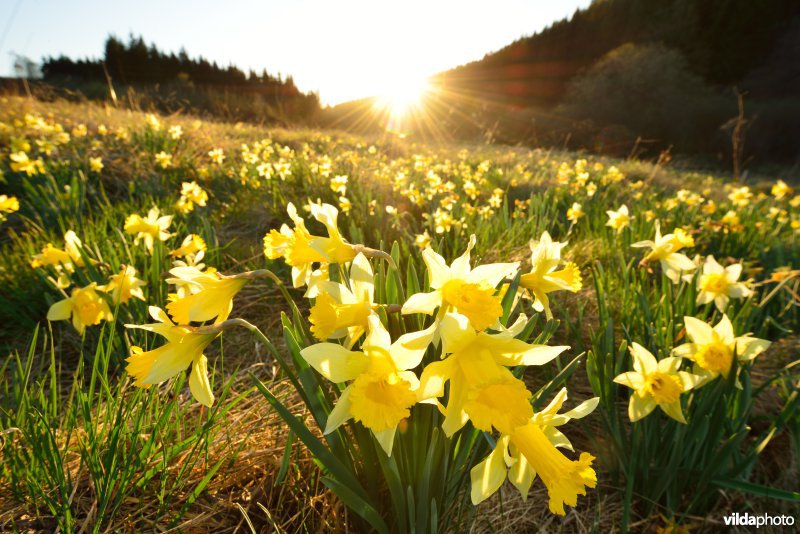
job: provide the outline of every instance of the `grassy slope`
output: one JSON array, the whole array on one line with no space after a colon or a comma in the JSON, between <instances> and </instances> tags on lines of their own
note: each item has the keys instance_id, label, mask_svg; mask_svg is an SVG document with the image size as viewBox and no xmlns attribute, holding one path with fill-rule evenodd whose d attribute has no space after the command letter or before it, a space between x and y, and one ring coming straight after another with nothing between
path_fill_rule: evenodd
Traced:
<instances>
[{"instance_id":1,"label":"grassy slope","mask_svg":"<svg viewBox=\"0 0 800 534\"><path fill-rule=\"evenodd\" d=\"M588 269L595 261L623 270L633 241L652 238L652 226L642 212L656 209L665 225L698 225L706 216L696 207L680 205L672 211L655 205L685 186L725 203L721 179L634 162L616 162L627 178L622 184L610 184L590 199L585 192L554 187L560 162L574 163L575 155L497 147L420 147L398 139L368 139L309 131L266 130L242 125L200 123L188 117L161 117L162 128L148 127L144 114L84 105L40 103L15 99L4 101L0 118L7 126L0 134L3 146L22 132L32 140L39 134L13 122L28 113L51 117L68 131L78 124L87 124L90 134L73 139L46 159L48 174L27 178L4 167L6 183L0 192L18 195L23 208L3 226L0 259L0 340L4 345L3 425L28 429L25 439L15 430L4 435L4 446L20 452L32 446L51 452L64 466L64 474L54 473L43 455L14 454L2 465L10 483L0 484L0 525L50 530L66 509L81 524L133 530L171 523L197 529L231 530L242 524L241 505L254 523L313 530L342 527L347 514L323 489L307 456L296 447L285 485L275 487L286 431L252 389L246 370L266 380L275 376L266 352L246 336L226 334L224 345L211 350L218 403L211 412L198 408L180 382L143 393L118 378L129 343L142 341L127 334L120 324L147 322L146 305L137 301L121 309L113 327L92 327L82 340L67 322L42 324L50 304L64 297L47 281L47 271L31 269L28 260L48 242L61 247L66 230L75 230L99 264L75 274L79 282L100 281L121 264L135 265L148 284L148 303L164 305L167 288L160 274L170 268L166 250L177 247L185 233L200 233L210 245L205 262L229 273L270 265L287 280L289 271L279 262L266 262L260 250L264 232L287 221L285 203L303 204L308 198L338 203L328 178L347 174L351 212L339 220L348 240L386 249L395 240L401 240L403 256L421 266L412 240L426 229L449 259L464 247L469 232L478 235L478 261L526 260L528 241L546 229L561 240L569 239L568 256L580 265L587 281L581 294L554 299L558 318L583 318L556 334L573 346L575 354L591 346L591 333L601 326ZM698 251L752 261L748 274L759 277L784 264L798 265L797 233L760 215L769 201L749 210L739 230L705 228L698 238ZM157 206L171 214L183 181L197 180L210 194L208 206L175 218L171 230L177 234L150 258L121 231L126 216ZM470 203L463 194L453 210L455 229L439 236L435 231L436 221L423 215L436 210L444 194L416 207L392 180L402 171L424 192L435 181L429 171L462 187L466 179L478 185L479 197ZM497 498L483 506L477 529L496 529L499 516L508 530L554 521L545 510L541 485L525 504L511 495L500 510ZM248 286L236 300L236 314L275 334L281 307L276 288L261 284ZM565 529L604 529L619 522L619 502L608 482L567 519ZM240 148L271 138L273 154L261 158L292 169L288 179L259 179L255 164L243 163ZM797 313L783 299L755 332L773 340L798 326ZM797 479L776 460L790 450L785 434L772 446L756 477L765 481L782 472L779 484L789 488ZM616 238L605 226L605 212L625 202L637 216L631 230ZM507 207L486 218L469 208L484 206L496 186L505 191ZM574 200L582 201L588 216L572 228L563 215ZM579 399L592 394L581 370L571 388ZM614 310L626 309L622 288L612 287L608 297ZM580 443L603 447L591 421ZM161 169L153 156L163 150L173 155L174 167ZM732 492L719 507L739 510L744 497ZM227 156L222 166L213 164L206 153L221 147ZM105 167L99 174L90 171L88 157L101 156ZM124 128L128 139L95 133L101 123L111 132ZM794 349L786 342L775 357L787 362ZM173 141L166 129L181 124L184 137ZM34 498L16 488L42 487L42 496ZM26 351L36 324L41 325L31 352ZM642 196L628 185L641 180L646 184ZM139 422L123 425L137 413L146 414ZM184 448L170 447L184 439L194 440ZM598 182L605 171L591 170L592 179ZM113 488L97 487L111 477ZM16 479L29 465L27 479ZM119 451L138 450L134 458Z\"/></svg>"}]
</instances>

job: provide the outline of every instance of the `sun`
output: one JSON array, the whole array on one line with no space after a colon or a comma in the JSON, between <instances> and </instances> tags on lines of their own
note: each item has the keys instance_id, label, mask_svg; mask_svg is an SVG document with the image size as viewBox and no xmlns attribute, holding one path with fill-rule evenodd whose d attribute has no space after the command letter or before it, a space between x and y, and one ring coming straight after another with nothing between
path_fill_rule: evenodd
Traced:
<instances>
[{"instance_id":1,"label":"sun","mask_svg":"<svg viewBox=\"0 0 800 534\"><path fill-rule=\"evenodd\" d=\"M376 106L385 111L394 119L401 119L409 115L421 107L426 97L431 92L431 86L427 77L405 77L396 79L390 84L387 85L376 98Z\"/></svg>"}]
</instances>

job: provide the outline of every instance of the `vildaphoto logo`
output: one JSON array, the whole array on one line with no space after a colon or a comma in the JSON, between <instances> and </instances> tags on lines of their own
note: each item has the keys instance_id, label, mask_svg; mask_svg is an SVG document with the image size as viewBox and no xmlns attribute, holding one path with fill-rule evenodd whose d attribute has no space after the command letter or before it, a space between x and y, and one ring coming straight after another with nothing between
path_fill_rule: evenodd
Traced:
<instances>
[{"instance_id":1,"label":"vildaphoto logo","mask_svg":"<svg viewBox=\"0 0 800 534\"><path fill-rule=\"evenodd\" d=\"M757 528L764 526L793 526L795 523L795 518L790 515L777 515L773 516L768 514L752 515L748 513L743 514L736 512L724 517L724 522L726 526L754 526Z\"/></svg>"}]
</instances>

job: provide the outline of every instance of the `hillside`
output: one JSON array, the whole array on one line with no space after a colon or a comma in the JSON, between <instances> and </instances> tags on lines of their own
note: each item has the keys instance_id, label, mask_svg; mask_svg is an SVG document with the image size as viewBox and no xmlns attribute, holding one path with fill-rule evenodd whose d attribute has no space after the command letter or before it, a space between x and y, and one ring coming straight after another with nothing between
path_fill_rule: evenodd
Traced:
<instances>
[{"instance_id":1,"label":"hillside","mask_svg":"<svg viewBox=\"0 0 800 534\"><path fill-rule=\"evenodd\" d=\"M138 112L91 104L4 97L0 111L0 531L193 531L362 532L426 532L520 533L545 529L581 533L684 527L700 532L718 532L727 513L793 514L798 500L797 333L800 326L800 197L787 182L793 175L753 177L747 187L718 175L627 159L591 157L555 150L469 144L423 144L407 137L356 136L321 130L289 130ZM529 434L511 436L530 446L521 452L495 429L509 413L509 401ZM523 481L507 476L506 453L533 465ZM448 408L462 405L467 416L457 429L444 427ZM472 473L485 473L492 458L491 483L471 484ZM562 471L571 476L571 488L552 490ZM420 401L423 380L433 381L431 402ZM388 435L378 426L388 417L396 425Z\"/></svg>"},{"instance_id":2,"label":"hillside","mask_svg":"<svg viewBox=\"0 0 800 534\"><path fill-rule=\"evenodd\" d=\"M788 33L797 31L792 25L800 14L800 4L791 0L766 0L759 2L744 0L603 0L593 2L589 8L577 11L570 19L557 22L532 36L520 39L498 51L487 55L480 60L440 74L441 83L446 90L485 100L523 107L554 104L561 101L571 79L609 52L626 43L640 44L659 43L678 50L687 58L691 70L713 85L732 86L740 82L752 72L763 68L775 48ZM793 61L788 57L778 68L796 68L799 58L795 56Z\"/></svg>"}]
</instances>

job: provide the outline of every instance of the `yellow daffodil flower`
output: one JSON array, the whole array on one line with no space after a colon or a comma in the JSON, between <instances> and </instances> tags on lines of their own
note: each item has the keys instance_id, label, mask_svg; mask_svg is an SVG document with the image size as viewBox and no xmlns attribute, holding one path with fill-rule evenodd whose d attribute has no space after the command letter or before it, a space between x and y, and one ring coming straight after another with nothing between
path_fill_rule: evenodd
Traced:
<instances>
[{"instance_id":1,"label":"yellow daffodil flower","mask_svg":"<svg viewBox=\"0 0 800 534\"><path fill-rule=\"evenodd\" d=\"M137 272L135 268L131 266L123 266L120 273L111 276L109 281L103 289L110 294L114 303L126 304L132 297L144 301L146 300L142 290L147 284L147 283L135 277Z\"/></svg>"},{"instance_id":2,"label":"yellow daffodil flower","mask_svg":"<svg viewBox=\"0 0 800 534\"><path fill-rule=\"evenodd\" d=\"M90 169L92 172L99 173L104 167L101 157L92 157L89 159Z\"/></svg>"},{"instance_id":3,"label":"yellow daffodil flower","mask_svg":"<svg viewBox=\"0 0 800 534\"><path fill-rule=\"evenodd\" d=\"M745 335L739 337L735 336L732 324L727 315L723 314L722 319L713 328L710 324L693 317L683 317L687 336L691 342L675 347L672 352L674 356L686 358L694 362L693 373L701 377L703 384L721 375L727 378L732 367L734 354L739 364L745 364L751 361L769 347L769 341Z\"/></svg>"},{"instance_id":4,"label":"yellow daffodil flower","mask_svg":"<svg viewBox=\"0 0 800 534\"><path fill-rule=\"evenodd\" d=\"M166 280L170 284L190 286L189 294L171 301L166 306L167 311L178 324L188 324L192 322L203 322L213 320L218 323L226 320L232 311L233 299L238 292L245 286L249 279L234 276L224 277L218 273L212 273L202 272L193 267L176 267L169 271L173 277Z\"/></svg>"},{"instance_id":5,"label":"yellow daffodil flower","mask_svg":"<svg viewBox=\"0 0 800 534\"><path fill-rule=\"evenodd\" d=\"M430 247L431 241L431 237L426 229L422 234L417 234L415 237L415 244L419 249L423 250Z\"/></svg>"},{"instance_id":6,"label":"yellow daffodil flower","mask_svg":"<svg viewBox=\"0 0 800 534\"><path fill-rule=\"evenodd\" d=\"M614 229L618 233L622 232L623 229L629 226L630 222L634 217L630 216L627 206L623 204L617 211L607 210L607 214L609 219L605 225Z\"/></svg>"},{"instance_id":7,"label":"yellow daffodil flower","mask_svg":"<svg viewBox=\"0 0 800 534\"><path fill-rule=\"evenodd\" d=\"M697 304L702 305L707 304L713 301L716 307L720 312L724 312L730 300L746 298L752 294L752 290L743 283L738 281L742 271L742 263L734 264L723 268L711 254L705 260L698 282L699 293L697 297Z\"/></svg>"},{"instance_id":8,"label":"yellow daffodil flower","mask_svg":"<svg viewBox=\"0 0 800 534\"><path fill-rule=\"evenodd\" d=\"M783 180L779 180L771 187L771 193L775 198L775 199L779 200L792 195L794 190L787 184Z\"/></svg>"},{"instance_id":9,"label":"yellow daffodil flower","mask_svg":"<svg viewBox=\"0 0 800 534\"><path fill-rule=\"evenodd\" d=\"M162 151L155 155L155 160L157 165L164 169L169 169L172 165L172 155Z\"/></svg>"},{"instance_id":10,"label":"yellow daffodil flower","mask_svg":"<svg viewBox=\"0 0 800 534\"><path fill-rule=\"evenodd\" d=\"M550 512L565 515L564 504L576 506L578 494L585 495L585 487L596 487L596 475L590 464L594 459L589 453L582 453L577 461L572 461L557 450L563 448L573 451L571 443L557 428L570 420L584 417L593 411L600 401L597 397L584 402L572 410L563 414L558 413L568 396L564 387L547 407L533 416L527 425L509 435L501 435L493 451L471 470L471 497L473 504L478 504L496 492L507 478L518 489L524 501L538 473L548 490Z\"/></svg>"},{"instance_id":11,"label":"yellow daffodil flower","mask_svg":"<svg viewBox=\"0 0 800 534\"><path fill-rule=\"evenodd\" d=\"M630 397L628 414L631 422L635 422L647 416L658 406L666 414L673 419L681 423L686 423L681 406L680 395L699 384L700 377L678 370L682 361L680 357L668 357L659 361L645 348L634 342L629 349L632 357L634 370L620 374L613 381L628 387L634 390Z\"/></svg>"},{"instance_id":12,"label":"yellow daffodil flower","mask_svg":"<svg viewBox=\"0 0 800 534\"><path fill-rule=\"evenodd\" d=\"M14 196L0 195L0 223L6 220L5 214L13 213L19 210L20 205L18 199Z\"/></svg>"},{"instance_id":13,"label":"yellow daffodil flower","mask_svg":"<svg viewBox=\"0 0 800 534\"><path fill-rule=\"evenodd\" d=\"M206 244L202 237L196 234L189 234L184 239L180 247L170 252L170 255L177 258L182 258L190 256L194 256L197 261L202 259L201 253L204 253L207 249Z\"/></svg>"},{"instance_id":14,"label":"yellow daffodil flower","mask_svg":"<svg viewBox=\"0 0 800 534\"><path fill-rule=\"evenodd\" d=\"M314 218L325 226L328 232L328 237L313 237L309 245L315 250L324 256L328 263L347 263L352 261L356 254L353 246L346 242L341 235L338 229L337 223L338 211L335 207L329 204L315 203L311 203L309 206L311 213Z\"/></svg>"},{"instance_id":15,"label":"yellow daffodil flower","mask_svg":"<svg viewBox=\"0 0 800 534\"><path fill-rule=\"evenodd\" d=\"M470 253L477 239L472 234L466 251L448 267L443 257L429 248L424 249L422 255L427 267L430 287L434 290L428 293L418 293L410 297L402 307L402 314L420 313L431 315L439 307L438 319L450 310L467 317L475 330L482 330L494 326L502 314L501 298L496 295L496 287L504 278L514 275L518 268L518 262L489 264L470 268Z\"/></svg>"},{"instance_id":16,"label":"yellow daffodil flower","mask_svg":"<svg viewBox=\"0 0 800 534\"><path fill-rule=\"evenodd\" d=\"M65 245L63 250L55 248L50 242L42 249L40 254L34 255L31 261L31 267L36 268L47 266L52 266L59 270L63 268L70 273L74 272L75 266L84 266L85 262L81 251L83 247L82 242L74 231L70 230L64 234Z\"/></svg>"},{"instance_id":17,"label":"yellow daffodil flower","mask_svg":"<svg viewBox=\"0 0 800 534\"><path fill-rule=\"evenodd\" d=\"M372 431L387 455L391 455L396 430L401 421L410 416L410 409L417 401L416 390L420 384L416 376L411 370L419 364L427 347L414 344L414 334L407 334L393 343L377 315L372 314L368 319L369 331L361 346L361 351L351 351L336 343L320 343L303 349L300 354L312 367L325 377L335 383L351 382L342 393L328 418L324 433L329 434L351 418L359 422Z\"/></svg>"},{"instance_id":18,"label":"yellow daffodil flower","mask_svg":"<svg viewBox=\"0 0 800 534\"><path fill-rule=\"evenodd\" d=\"M534 296L534 309L540 313L544 311L548 319L552 319L553 316L549 306L549 299L547 294L558 290L579 291L582 286L582 279L577 265L572 262L567 262L562 270L556 270L561 262L561 250L567 243L554 242L546 230L539 241L531 240L530 245L531 253L531 272L522 275L520 279L520 288L529 290Z\"/></svg>"},{"instance_id":19,"label":"yellow daffodil flower","mask_svg":"<svg viewBox=\"0 0 800 534\"><path fill-rule=\"evenodd\" d=\"M31 160L25 152L19 151L9 155L11 170L15 172L22 172L29 176L34 176L44 172L44 164L40 157L35 160Z\"/></svg>"},{"instance_id":20,"label":"yellow daffodil flower","mask_svg":"<svg viewBox=\"0 0 800 534\"><path fill-rule=\"evenodd\" d=\"M225 158L224 152L222 148L217 148L208 152L209 157L214 164L220 165L224 162Z\"/></svg>"},{"instance_id":21,"label":"yellow daffodil flower","mask_svg":"<svg viewBox=\"0 0 800 534\"><path fill-rule=\"evenodd\" d=\"M98 293L96 283L92 283L83 288L75 288L69 297L53 304L48 311L47 317L48 321L66 320L71 318L74 327L81 335L85 331L85 327L99 324L103 320L108 321L112 320L112 314L106 301Z\"/></svg>"},{"instance_id":22,"label":"yellow daffodil flower","mask_svg":"<svg viewBox=\"0 0 800 534\"><path fill-rule=\"evenodd\" d=\"M651 251L641 260L642 267L652 261L659 261L665 275L675 284L679 283L682 276L695 270L696 266L693 261L684 254L677 252L685 248L694 246L694 241L692 237L679 227L672 233L661 236L660 225L656 221L655 236L655 241L648 240L635 243L630 246L637 248L649 247Z\"/></svg>"},{"instance_id":23,"label":"yellow daffodil flower","mask_svg":"<svg viewBox=\"0 0 800 534\"><path fill-rule=\"evenodd\" d=\"M346 337L345 346L349 348L365 333L368 327L368 319L373 313L374 285L374 276L369 260L360 252L352 262L349 273L350 289L342 284L327 280L322 281L315 285L317 292L316 300L310 311L309 319L312 334L321 341Z\"/></svg>"},{"instance_id":24,"label":"yellow daffodil flower","mask_svg":"<svg viewBox=\"0 0 800 534\"><path fill-rule=\"evenodd\" d=\"M176 208L183 213L188 213L194 210L195 205L200 206L206 206L208 198L207 192L200 187L196 182L192 181L193 182L183 182L182 185L181 196L179 200L176 204Z\"/></svg>"},{"instance_id":25,"label":"yellow daffodil flower","mask_svg":"<svg viewBox=\"0 0 800 534\"><path fill-rule=\"evenodd\" d=\"M739 207L743 207L748 205L753 195L749 187L747 186L743 186L739 188L735 188L729 193L728 197L731 202L735 205Z\"/></svg>"},{"instance_id":26,"label":"yellow daffodil flower","mask_svg":"<svg viewBox=\"0 0 800 534\"><path fill-rule=\"evenodd\" d=\"M314 238L306 228L304 220L298 214L294 205L290 202L287 206L287 211L295 226L294 230L284 223L279 231L271 230L263 239L265 257L271 259L284 258L285 262L292 267L292 279L294 288L298 288L308 284L314 271L313 263L327 263L327 258L321 253L311 247L311 242Z\"/></svg>"},{"instance_id":27,"label":"yellow daffodil flower","mask_svg":"<svg viewBox=\"0 0 800 534\"><path fill-rule=\"evenodd\" d=\"M190 390L195 399L202 404L209 407L213 404L214 396L209 383L207 368L207 359L203 352L208 345L216 338L218 334L199 333L190 327L177 325L172 322L164 311L151 305L149 312L156 323L141 325L126 325L127 328L141 329L155 333L165 338L167 343L158 348L145 352L133 346L130 357L126 359L128 363L126 370L135 379L134 386L147 387L166 381L192 365L189 381Z\"/></svg>"},{"instance_id":28,"label":"yellow daffodil flower","mask_svg":"<svg viewBox=\"0 0 800 534\"><path fill-rule=\"evenodd\" d=\"M172 216L160 216L160 211L156 206L149 210L147 217L144 218L137 214L133 214L127 217L124 225L124 229L126 233L136 236L134 243L137 244L143 240L146 248L151 255L153 252L153 246L156 239L160 241L165 241L173 235L167 231L172 221Z\"/></svg>"},{"instance_id":29,"label":"yellow daffodil flower","mask_svg":"<svg viewBox=\"0 0 800 534\"><path fill-rule=\"evenodd\" d=\"M447 313L439 324L442 338L442 354L447 355L443 360L434 362L426 366L420 378L420 401L444 396L445 382L451 382L442 430L450 437L470 420L476 428L489 432L493 427L502 433L511 434L516 427L526 424L533 415L530 399L531 395L523 382L515 377L507 368L523 365L544 365L569 347L528 344L514 337L524 328L527 321L523 316L509 329L496 334L476 333L466 316L455 313Z\"/></svg>"},{"instance_id":30,"label":"yellow daffodil flower","mask_svg":"<svg viewBox=\"0 0 800 534\"><path fill-rule=\"evenodd\" d=\"M581 217L585 216L585 211L584 213L581 203L574 202L571 207L567 211L567 218L570 222L574 224L578 222Z\"/></svg>"}]
</instances>

